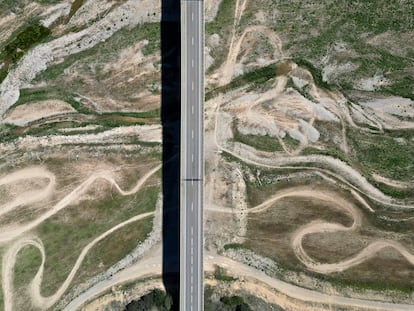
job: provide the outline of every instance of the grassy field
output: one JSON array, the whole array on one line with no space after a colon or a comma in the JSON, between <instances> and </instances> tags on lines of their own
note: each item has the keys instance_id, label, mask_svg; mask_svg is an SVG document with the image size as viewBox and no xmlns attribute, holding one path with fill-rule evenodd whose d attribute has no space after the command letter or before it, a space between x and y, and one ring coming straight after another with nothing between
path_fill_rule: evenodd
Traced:
<instances>
[{"instance_id":1,"label":"grassy field","mask_svg":"<svg viewBox=\"0 0 414 311\"><path fill-rule=\"evenodd\" d=\"M352 221L350 217L326 204L310 199L290 198L279 201L265 212L258 214L253 214L249 216L248 224L247 239L244 246L258 254L273 259L283 268L289 270L306 272L308 270L296 258L290 245L290 238L292 233L301 226L317 219L321 219L331 222L340 223L349 226ZM373 259L340 273L334 273L328 276L320 274L310 273L309 275L326 280L336 285L350 286L357 289L391 290L395 289L410 292L414 285L413 279L414 273L412 266L399 256L395 254L385 256L380 254ZM362 249L370 241L375 237L379 238L394 235L372 227L368 228L364 225L365 231L351 234L338 233L330 234L318 234L306 237L303 243L305 249L311 257L322 262L337 262L354 255Z\"/></svg>"},{"instance_id":2,"label":"grassy field","mask_svg":"<svg viewBox=\"0 0 414 311\"><path fill-rule=\"evenodd\" d=\"M37 233L44 243L47 259L45 263L45 271L41 291L43 295L50 295L54 293L67 276L74 264L82 248L97 236L117 224L135 215L154 210L159 191L159 187L145 188L135 195L121 197L113 191L109 191L108 196L98 202L88 201L78 206L71 206L52 217L37 227Z\"/></svg>"},{"instance_id":3,"label":"grassy field","mask_svg":"<svg viewBox=\"0 0 414 311\"><path fill-rule=\"evenodd\" d=\"M397 253L385 254L380 253L375 259L340 273L335 273L328 276L307 271L306 267L296 258L291 247L291 235L301 226L309 223L314 220L323 220L350 226L353 220L347 213L325 202L310 198L290 197L275 202L267 211L256 214L249 214L246 241L243 245L226 245L227 249L244 247L251 250L260 255L271 258L283 269L307 273L309 276L328 281L335 285L342 286L350 286L356 289L393 290L408 292L412 291L414 284L412 276L414 272L413 267L403 259ZM377 239L383 239L398 240L412 250L414 246L411 236L413 232L413 222L398 222L386 221L378 216L384 216L397 219L411 217L413 212L408 212L398 216L396 212L388 212L380 210L376 215L369 213L356 202L347 191L327 184L317 179L305 181L302 177L300 184L308 185L315 189L332 191L337 195L350 201L359 209L363 216L363 223L360 229L353 233L316 234L304 237L303 244L305 249L311 257L324 262L336 262L354 255L371 242ZM245 177L249 207L254 207L283 189L299 185L298 181L293 180L281 182L277 182L277 177L282 173L275 170L261 170L260 171L260 183L257 177L254 182ZM249 175L258 176L254 168L250 168Z\"/></svg>"},{"instance_id":4,"label":"grassy field","mask_svg":"<svg viewBox=\"0 0 414 311\"><path fill-rule=\"evenodd\" d=\"M77 276L74 280L73 285L78 284L104 271L130 253L134 248L148 236L152 229L153 217L148 217L128 225L120 229L98 243L90 252L86 257Z\"/></svg>"},{"instance_id":5,"label":"grassy field","mask_svg":"<svg viewBox=\"0 0 414 311\"><path fill-rule=\"evenodd\" d=\"M116 225L136 215L154 210L160 190L159 183L160 174L155 174L138 193L122 197L115 189L104 182L96 181L93 187L86 192L84 200L70 205L42 223L35 229L35 233L42 241L45 247L46 256L45 269L41 290L42 294L47 296L52 294L58 289L69 273L82 249L97 236ZM152 227L152 216L136 223L118 231L96 245L82 270L82 275L77 279L78 283L97 271L102 271L125 255L147 236ZM115 165L127 173L117 178L121 188L129 189L135 185L139 177L144 175L149 170L148 166L153 167L160 161L151 154L133 158L120 156L119 154L108 153L105 158L101 159L101 166ZM97 166L90 158L81 158L75 163L70 162L65 158L54 158L46 161L48 169L57 173L58 188L66 193L89 175L91 165ZM32 247L26 247L18 256L15 276L16 284L27 284L32 278L39 265L40 254L38 250ZM112 243L117 239L124 241L123 243ZM92 265L93 258L97 260L98 264ZM96 253L100 253L100 257L95 256ZM82 167L88 168L86 172ZM107 251L110 247L111 251Z\"/></svg>"}]
</instances>

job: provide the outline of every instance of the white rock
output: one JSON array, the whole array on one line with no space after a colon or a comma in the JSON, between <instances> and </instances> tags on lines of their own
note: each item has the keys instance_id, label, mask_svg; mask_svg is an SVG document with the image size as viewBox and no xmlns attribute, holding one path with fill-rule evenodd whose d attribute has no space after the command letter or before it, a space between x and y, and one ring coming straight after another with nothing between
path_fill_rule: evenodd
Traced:
<instances>
[{"instance_id":1,"label":"white rock","mask_svg":"<svg viewBox=\"0 0 414 311\"><path fill-rule=\"evenodd\" d=\"M301 119L299 121L299 127L302 133L304 133L304 134L310 142L314 143L318 141L320 137L320 134L317 129L316 129L311 125L307 122Z\"/></svg>"},{"instance_id":2,"label":"white rock","mask_svg":"<svg viewBox=\"0 0 414 311\"><path fill-rule=\"evenodd\" d=\"M213 34L208 38L207 43L210 48L214 48L218 46L219 46L220 42L220 36L217 34Z\"/></svg>"}]
</instances>

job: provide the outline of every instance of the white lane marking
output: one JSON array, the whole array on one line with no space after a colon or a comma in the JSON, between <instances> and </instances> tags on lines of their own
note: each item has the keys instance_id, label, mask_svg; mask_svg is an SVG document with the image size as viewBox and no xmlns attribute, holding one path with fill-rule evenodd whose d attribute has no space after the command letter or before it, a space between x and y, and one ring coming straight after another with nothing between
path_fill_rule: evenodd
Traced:
<instances>
[{"instance_id":1,"label":"white lane marking","mask_svg":"<svg viewBox=\"0 0 414 311\"><path fill-rule=\"evenodd\" d=\"M191 130L191 138L194 139L194 130Z\"/></svg>"},{"instance_id":2,"label":"white lane marking","mask_svg":"<svg viewBox=\"0 0 414 311\"><path fill-rule=\"evenodd\" d=\"M191 111L192 109L192 114L194 114L194 105L192 105Z\"/></svg>"},{"instance_id":3,"label":"white lane marking","mask_svg":"<svg viewBox=\"0 0 414 311\"><path fill-rule=\"evenodd\" d=\"M192 82L191 85L192 90L194 90L194 82Z\"/></svg>"},{"instance_id":4,"label":"white lane marking","mask_svg":"<svg viewBox=\"0 0 414 311\"><path fill-rule=\"evenodd\" d=\"M193 47L194 45L194 37L192 37L191 40Z\"/></svg>"},{"instance_id":5,"label":"white lane marking","mask_svg":"<svg viewBox=\"0 0 414 311\"><path fill-rule=\"evenodd\" d=\"M194 59L192 59L191 64L192 68L194 68Z\"/></svg>"},{"instance_id":6,"label":"white lane marking","mask_svg":"<svg viewBox=\"0 0 414 311\"><path fill-rule=\"evenodd\" d=\"M194 211L194 203L192 201L191 206L191 211Z\"/></svg>"},{"instance_id":7,"label":"white lane marking","mask_svg":"<svg viewBox=\"0 0 414 311\"><path fill-rule=\"evenodd\" d=\"M194 153L193 155L192 153L191 158L192 163L194 163Z\"/></svg>"},{"instance_id":8,"label":"white lane marking","mask_svg":"<svg viewBox=\"0 0 414 311\"><path fill-rule=\"evenodd\" d=\"M194 13L192 11L191 16L191 20L194 21Z\"/></svg>"}]
</instances>

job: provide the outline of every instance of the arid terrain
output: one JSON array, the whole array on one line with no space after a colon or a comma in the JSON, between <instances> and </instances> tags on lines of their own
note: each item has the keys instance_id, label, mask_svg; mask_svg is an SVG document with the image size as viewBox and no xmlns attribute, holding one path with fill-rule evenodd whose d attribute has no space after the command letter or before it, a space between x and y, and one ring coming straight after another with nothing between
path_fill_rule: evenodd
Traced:
<instances>
[{"instance_id":1,"label":"arid terrain","mask_svg":"<svg viewBox=\"0 0 414 311\"><path fill-rule=\"evenodd\" d=\"M310 310L412 310L414 305L414 51L411 43L414 39L413 2L400 0L335 1L329 0L205 0L205 225L205 310ZM124 310L128 304L164 288L161 281L161 183L160 66L160 2L152 0L3 0L0 4L0 229L1 278L0 310Z\"/></svg>"}]
</instances>

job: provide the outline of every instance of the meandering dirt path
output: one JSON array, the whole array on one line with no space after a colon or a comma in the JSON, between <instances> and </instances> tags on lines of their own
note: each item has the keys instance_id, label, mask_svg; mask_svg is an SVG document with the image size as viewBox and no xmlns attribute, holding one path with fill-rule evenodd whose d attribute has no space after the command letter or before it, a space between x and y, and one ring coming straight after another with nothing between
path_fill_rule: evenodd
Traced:
<instances>
[{"instance_id":1,"label":"meandering dirt path","mask_svg":"<svg viewBox=\"0 0 414 311\"><path fill-rule=\"evenodd\" d=\"M16 257L22 248L29 245L36 247L40 251L42 258L42 262L36 275L31 283L29 292L34 305L42 309L47 309L57 302L67 289L72 281L83 260L91 248L100 241L119 229L130 223L140 220L149 216L154 215L154 211L135 216L111 228L96 238L83 249L70 273L67 278L55 294L49 297L43 297L40 293L40 289L43 275L46 256L43 244L39 238L30 236L24 237L11 244L7 249L2 260L2 286L4 294L5 308L6 311L12 311L13 307L13 271L16 261ZM94 182L99 179L103 179L109 183L122 195L130 195L136 193L141 189L148 179L160 170L161 164L148 172L142 177L132 189L128 190L122 190L111 174L107 171L95 173L77 187L56 204L47 212L30 223L20 226L16 226L3 229L0 235L0 242L4 243L10 241L23 235L40 224L47 219L66 207L89 189ZM35 178L46 178L50 180L45 189L31 192L32 196L26 194L15 200L2 206L2 211L6 212L5 205L8 211L19 205L37 202L51 195L56 184L55 176L44 168L33 167L14 172L1 178L0 185L8 184L14 182L26 179Z\"/></svg>"},{"instance_id":2,"label":"meandering dirt path","mask_svg":"<svg viewBox=\"0 0 414 311\"><path fill-rule=\"evenodd\" d=\"M332 308L334 308L338 306L356 308L367 310L407 311L412 310L412 305L404 304L398 304L369 300L336 296L321 293L293 285L271 277L267 275L263 272L239 262L233 260L226 257L211 253L206 253L204 257L205 272L214 272L216 265L223 267L233 275L243 277L245 282L243 286L249 286L250 279L256 280L289 297L305 303L315 303L326 304ZM85 304L101 294L109 290L115 286L147 277L160 277L162 272L161 253L161 249L159 249L145 259L125 269L114 275L110 279L102 281L75 298L71 303L64 308L64 311L69 311L80 310ZM286 300L275 294L272 300L281 306L287 307ZM269 293L259 282L252 294ZM297 311L304 305L298 303Z\"/></svg>"},{"instance_id":3,"label":"meandering dirt path","mask_svg":"<svg viewBox=\"0 0 414 311\"><path fill-rule=\"evenodd\" d=\"M302 245L302 241L306 235L317 233L348 232L353 232L360 228L362 223L362 218L360 212L349 202L331 192L327 192L311 189L308 187L293 187L279 192L264 202L256 206L244 211L248 213L260 213L272 207L272 205L283 198L292 197L299 197L312 198L331 203L333 207L336 206L348 213L354 220L352 225L347 227L337 223L330 223L319 220L310 223L299 228L294 234L292 238L292 247L298 259L310 270L324 274L346 270L371 258L384 248L390 247L394 249L404 256L410 264L414 265L414 255L409 252L402 244L391 240L379 240L370 244L353 257L336 263L328 264L324 264L317 262L307 254ZM207 210L226 213L234 213L233 209L215 208L207 208Z\"/></svg>"},{"instance_id":4,"label":"meandering dirt path","mask_svg":"<svg viewBox=\"0 0 414 311\"><path fill-rule=\"evenodd\" d=\"M229 51L226 60L218 71L219 73L219 85L223 85L228 84L231 80L233 76L235 70L235 66L237 62L237 57L239 54L244 40L247 34L251 32L258 32L263 34L268 37L270 43L275 50L274 54L275 60L279 55L283 55L282 52L282 44L280 39L277 34L272 31L266 26L250 26L245 29L240 37L237 37L237 28L239 24L247 5L247 0L237 0L235 5L235 9L233 26L231 34Z\"/></svg>"},{"instance_id":5,"label":"meandering dirt path","mask_svg":"<svg viewBox=\"0 0 414 311\"><path fill-rule=\"evenodd\" d=\"M0 186L14 183L20 181L40 178L44 178L49 180L47 187L42 190L37 190L27 191L19 194L15 199L10 202L0 205L0 216L1 216L9 212L15 208L19 206L41 201L46 199L52 195L55 188L56 184L55 176L44 168L42 167L31 167L12 173L0 178Z\"/></svg>"},{"instance_id":6,"label":"meandering dirt path","mask_svg":"<svg viewBox=\"0 0 414 311\"><path fill-rule=\"evenodd\" d=\"M372 176L375 181L379 182L397 189L405 189L412 188L413 186L413 185L407 182L404 182L390 179L374 173Z\"/></svg>"},{"instance_id":7,"label":"meandering dirt path","mask_svg":"<svg viewBox=\"0 0 414 311\"><path fill-rule=\"evenodd\" d=\"M18 241L9 248L3 257L2 282L4 293L5 311L11 311L13 306L13 269L16 262L16 258L21 249L29 245L36 247L41 252L42 261L37 273L30 284L29 292L33 305L42 309L47 309L57 302L58 300L64 293L67 290L86 256L92 247L105 238L117 230L129 224L145 218L154 215L154 211L138 215L127 220L106 231L84 247L71 271L56 293L48 297L43 297L40 292L42 280L44 272L44 266L46 258L45 250L42 241L35 237L26 237Z\"/></svg>"},{"instance_id":8,"label":"meandering dirt path","mask_svg":"<svg viewBox=\"0 0 414 311\"><path fill-rule=\"evenodd\" d=\"M105 171L96 173L91 176L72 191L46 212L38 218L26 224L17 226L3 227L3 229L0 233L0 243L8 242L39 225L44 221L57 213L79 198L82 194L86 192L93 183L99 179L103 179L113 186L123 196L133 194L140 190L147 180L161 168L161 164L150 171L138 181L138 183L130 190L125 190L121 189L113 177L110 172ZM45 177L50 176L45 173ZM25 202L20 203L25 205ZM30 203L34 202L32 199Z\"/></svg>"}]
</instances>

